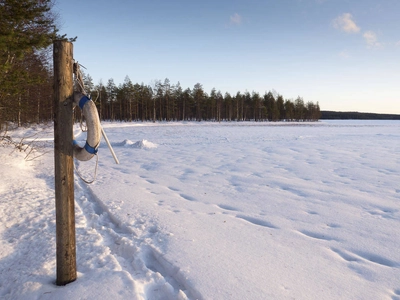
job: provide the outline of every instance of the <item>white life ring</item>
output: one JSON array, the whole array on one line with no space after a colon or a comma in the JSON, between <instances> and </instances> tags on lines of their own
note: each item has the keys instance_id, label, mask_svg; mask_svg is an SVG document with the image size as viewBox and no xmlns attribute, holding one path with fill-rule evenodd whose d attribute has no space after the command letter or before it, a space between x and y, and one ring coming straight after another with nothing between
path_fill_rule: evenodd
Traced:
<instances>
[{"instance_id":1,"label":"white life ring","mask_svg":"<svg viewBox=\"0 0 400 300\"><path fill-rule=\"evenodd\" d=\"M94 103L90 98L83 94L79 92L74 92L74 103L81 108L81 110L86 119L87 132L87 136L86 143L84 147L80 147L74 139L73 143L74 149L73 148L74 157L81 161L87 161L91 159L97 152L100 144L101 134L101 128L99 116L96 107Z\"/></svg>"}]
</instances>

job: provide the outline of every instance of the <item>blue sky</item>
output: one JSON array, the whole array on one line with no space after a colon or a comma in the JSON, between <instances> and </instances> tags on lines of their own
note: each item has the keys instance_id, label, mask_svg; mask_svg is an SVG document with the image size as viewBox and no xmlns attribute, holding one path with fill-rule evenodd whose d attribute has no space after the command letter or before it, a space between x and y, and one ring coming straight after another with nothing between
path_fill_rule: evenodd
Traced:
<instances>
[{"instance_id":1,"label":"blue sky","mask_svg":"<svg viewBox=\"0 0 400 300\"><path fill-rule=\"evenodd\" d=\"M168 79L174 84L179 81L183 88L191 87L200 82L207 93L214 87L224 93L248 92L256 91L263 95L265 91L274 90L288 99L294 99L300 96L306 101L319 102L322 110L354 111L389 113L400 113L400 0L371 1L343 0L221 0L185 1L181 0L95 1L65 1L57 0L55 9L60 15L61 33L66 33L70 37L79 36L74 45L74 58L85 66L96 84L101 80L104 84L112 77L118 86L127 75L135 83L151 84L156 80Z\"/></svg>"}]
</instances>

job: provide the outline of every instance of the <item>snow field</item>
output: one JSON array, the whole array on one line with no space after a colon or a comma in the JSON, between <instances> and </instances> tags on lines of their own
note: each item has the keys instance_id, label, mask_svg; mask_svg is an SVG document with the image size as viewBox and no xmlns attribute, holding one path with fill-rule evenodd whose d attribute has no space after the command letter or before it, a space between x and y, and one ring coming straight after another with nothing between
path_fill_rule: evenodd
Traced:
<instances>
[{"instance_id":1,"label":"snow field","mask_svg":"<svg viewBox=\"0 0 400 300\"><path fill-rule=\"evenodd\" d=\"M7 175L0 186L0 297L7 299L183 299L400 299L399 210L400 187L399 122L355 121L325 121L316 123L107 123L103 124L121 163L116 166L105 144L101 143L98 177L94 184L88 186L76 176L75 183L78 280L64 287L55 287L55 246L54 193L52 152L30 162L23 162L23 155L15 152L10 156L10 149L0 148L2 161L1 172ZM94 160L77 164L78 172L87 179L93 175L94 165ZM76 128L77 141L84 142L85 136ZM39 138L42 143L49 140L48 132ZM13 133L16 137L27 132L20 130ZM50 152L51 146L47 141L44 145Z\"/></svg>"}]
</instances>

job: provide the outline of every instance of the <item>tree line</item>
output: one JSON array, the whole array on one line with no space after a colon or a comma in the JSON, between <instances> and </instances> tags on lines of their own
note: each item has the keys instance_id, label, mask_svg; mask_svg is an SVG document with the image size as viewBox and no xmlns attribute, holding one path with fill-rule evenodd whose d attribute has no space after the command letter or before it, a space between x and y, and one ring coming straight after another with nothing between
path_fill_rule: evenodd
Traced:
<instances>
[{"instance_id":1,"label":"tree line","mask_svg":"<svg viewBox=\"0 0 400 300\"><path fill-rule=\"evenodd\" d=\"M181 120L212 121L278 121L282 120L293 121L318 120L320 116L319 103L306 102L300 97L294 100L285 99L280 95L270 92L261 95L257 92L238 92L234 95L217 91L214 87L208 94L199 82L192 88L182 88L180 83L172 84L167 78L163 81L159 80L147 85L132 82L127 76L122 84L116 85L113 79L109 79L105 85L101 83L94 85L90 75L84 76L86 90L95 98L101 120L138 121L177 121ZM55 39L66 39L65 35L60 36L56 24L56 15L52 12L53 0L0 0L0 129L10 121L18 125L45 122L53 120L53 73L51 47Z\"/></svg>"},{"instance_id":2,"label":"tree line","mask_svg":"<svg viewBox=\"0 0 400 300\"><path fill-rule=\"evenodd\" d=\"M95 86L90 75L86 75L84 79L86 90L91 95L97 106L101 120L122 121L242 121L317 121L320 117L320 108L318 103L306 102L300 97L294 100L286 99L281 95L269 91L261 95L257 92L237 92L234 96L227 92L223 94L214 88L208 94L199 82L192 88L183 89L179 82L172 85L167 77L164 81L158 80L149 85L133 83L127 75L122 84L116 85L113 79L109 79L106 84L100 83Z\"/></svg>"},{"instance_id":3,"label":"tree line","mask_svg":"<svg viewBox=\"0 0 400 300\"><path fill-rule=\"evenodd\" d=\"M321 111L321 118L319 119L341 120L345 120L349 119L356 120L400 120L400 115L398 114L392 114L370 113L358 112L352 111L348 112L334 111Z\"/></svg>"}]
</instances>

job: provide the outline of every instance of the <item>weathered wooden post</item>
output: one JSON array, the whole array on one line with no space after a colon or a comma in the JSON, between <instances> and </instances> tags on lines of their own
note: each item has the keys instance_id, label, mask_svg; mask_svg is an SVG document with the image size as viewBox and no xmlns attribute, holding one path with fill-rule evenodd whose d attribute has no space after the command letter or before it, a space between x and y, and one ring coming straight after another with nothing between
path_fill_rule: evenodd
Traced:
<instances>
[{"instance_id":1,"label":"weathered wooden post","mask_svg":"<svg viewBox=\"0 0 400 300\"><path fill-rule=\"evenodd\" d=\"M55 189L56 211L56 244L57 274L56 285L65 285L77 279L76 264L75 218L74 205L74 179L73 156L73 44L64 40L54 41L53 49L54 71L54 142L55 164Z\"/></svg>"}]
</instances>

